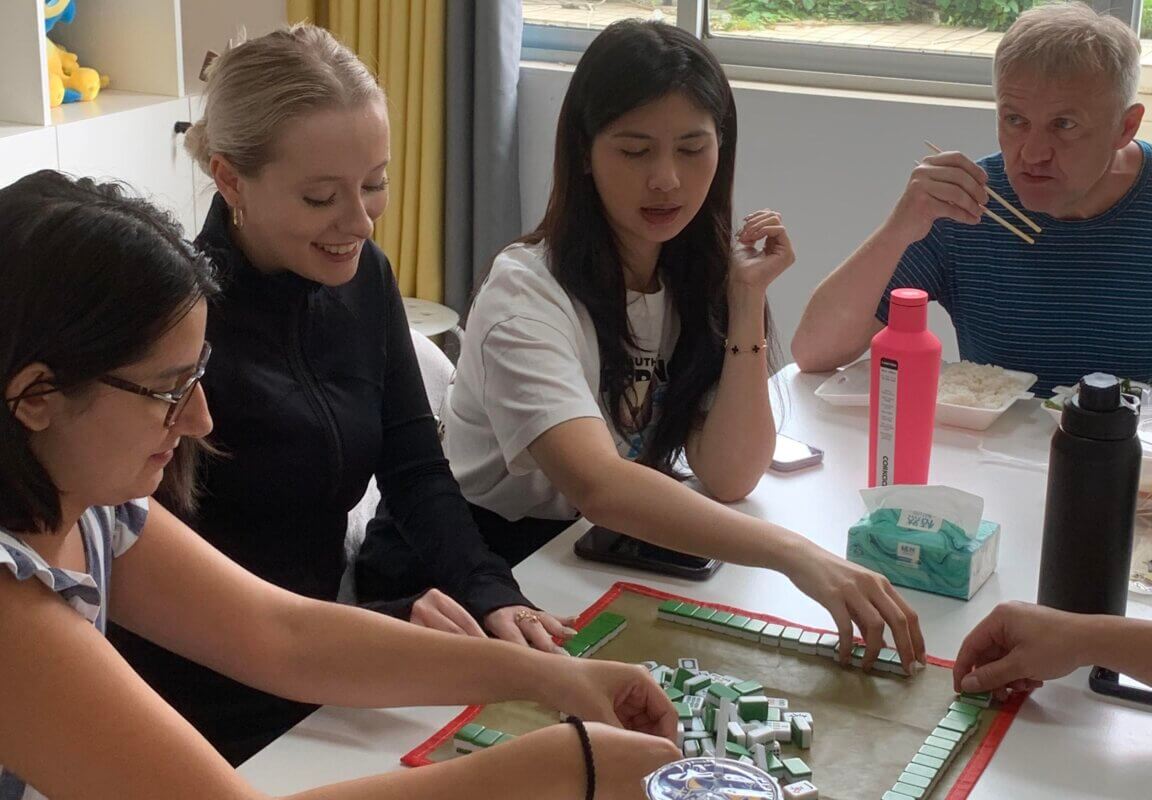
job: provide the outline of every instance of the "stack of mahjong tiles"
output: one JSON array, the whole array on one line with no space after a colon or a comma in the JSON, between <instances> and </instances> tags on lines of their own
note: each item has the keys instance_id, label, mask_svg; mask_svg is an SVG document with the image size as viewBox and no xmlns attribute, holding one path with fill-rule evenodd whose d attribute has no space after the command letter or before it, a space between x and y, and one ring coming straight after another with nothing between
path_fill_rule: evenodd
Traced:
<instances>
[{"instance_id":1,"label":"stack of mahjong tiles","mask_svg":"<svg viewBox=\"0 0 1152 800\"><path fill-rule=\"evenodd\" d=\"M751 641L765 647L836 658L840 641L837 635L795 626L786 626L687 602L670 600L660 604L657 615L660 620L700 628L724 635ZM890 648L882 648L874 666L875 670L907 677L897 652ZM861 667L866 648L861 645L854 645L851 662L854 667Z\"/></svg>"},{"instance_id":2,"label":"stack of mahjong tiles","mask_svg":"<svg viewBox=\"0 0 1152 800\"><path fill-rule=\"evenodd\" d=\"M786 744L804 750L812 748L813 717L810 713L790 710L788 699L765 696L763 685L755 681L701 670L696 658L681 658L676 668L650 661L643 664L672 700L678 715L678 741L686 757L723 756L758 766L785 784L795 784L798 788L790 797L808 799L819 797L814 786L809 790L800 784L811 781L812 772L803 759L783 753L781 745Z\"/></svg>"},{"instance_id":3,"label":"stack of mahjong tiles","mask_svg":"<svg viewBox=\"0 0 1152 800\"><path fill-rule=\"evenodd\" d=\"M564 647L570 655L578 657L586 657L592 655L621 633L627 627L627 620L623 616L609 612L602 612L588 623L574 636L565 643Z\"/></svg>"},{"instance_id":4,"label":"stack of mahjong tiles","mask_svg":"<svg viewBox=\"0 0 1152 800\"><path fill-rule=\"evenodd\" d=\"M455 734L453 743L456 754L467 754L493 746L517 738L512 735L495 730L476 723L470 723L465 725Z\"/></svg>"},{"instance_id":5,"label":"stack of mahjong tiles","mask_svg":"<svg viewBox=\"0 0 1152 800\"><path fill-rule=\"evenodd\" d=\"M981 709L990 707L991 699L989 694L961 694L959 699L951 704L947 713L940 721L900 776L892 789L883 795L883 800L921 800L928 797L966 741L977 730Z\"/></svg>"}]
</instances>

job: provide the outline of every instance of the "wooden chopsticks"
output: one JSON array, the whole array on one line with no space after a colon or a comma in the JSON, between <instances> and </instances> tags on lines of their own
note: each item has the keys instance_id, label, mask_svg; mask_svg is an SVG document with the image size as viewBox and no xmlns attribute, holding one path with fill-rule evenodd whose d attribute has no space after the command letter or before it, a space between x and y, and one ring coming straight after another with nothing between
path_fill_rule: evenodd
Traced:
<instances>
[{"instance_id":1,"label":"wooden chopsticks","mask_svg":"<svg viewBox=\"0 0 1152 800\"><path fill-rule=\"evenodd\" d=\"M1042 232L1042 228L989 187L985 187L988 194L1036 233ZM992 219L1016 235L1028 244L1035 244L1034 238L1013 224L989 209L985 208L984 212ZM944 152L941 148L926 140L924 144L937 154Z\"/></svg>"}]
</instances>

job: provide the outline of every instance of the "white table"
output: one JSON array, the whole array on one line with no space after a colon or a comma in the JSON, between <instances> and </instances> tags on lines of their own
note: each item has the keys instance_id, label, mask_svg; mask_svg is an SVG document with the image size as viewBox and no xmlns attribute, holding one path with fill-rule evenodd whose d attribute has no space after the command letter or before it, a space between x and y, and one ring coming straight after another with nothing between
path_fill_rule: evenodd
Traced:
<instances>
[{"instance_id":1,"label":"white table","mask_svg":"<svg viewBox=\"0 0 1152 800\"><path fill-rule=\"evenodd\" d=\"M930 654L952 659L966 633L1000 600L1035 599L1046 479L1045 464L1054 423L1036 401L1019 402L985 433L941 428L936 429L931 481L969 490L986 498L985 518L1002 523L998 571L971 601L965 602L908 590L901 590L920 615ZM1152 795L1152 713L1090 693L1086 669L1035 692L1024 706L971 797L975 800L1055 800L1065 798L1144 798ZM866 484L867 409L830 407L811 395L823 376L797 374L794 367L782 371L773 400L783 432L826 450L824 465L790 475L769 474L738 508L798 530L835 553L844 553L848 528L863 512L857 489ZM285 793L396 768L399 757L448 722L460 708L377 711L323 708L245 764L240 771L262 791ZM587 524L579 523L522 564L514 571L528 597L552 611L569 615L583 609L617 580L631 580L697 598L768 612L807 624L829 626L826 611L798 592L781 574L727 565L717 574L724 580L698 583L580 561L570 548ZM1129 604L1129 616L1152 618L1152 607L1134 599Z\"/></svg>"}]
</instances>

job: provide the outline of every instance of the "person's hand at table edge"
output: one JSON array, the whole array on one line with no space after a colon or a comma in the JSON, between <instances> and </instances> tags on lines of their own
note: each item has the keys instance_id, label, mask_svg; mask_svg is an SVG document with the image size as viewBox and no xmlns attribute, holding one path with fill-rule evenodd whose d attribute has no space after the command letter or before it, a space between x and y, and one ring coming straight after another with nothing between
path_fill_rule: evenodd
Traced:
<instances>
[{"instance_id":1,"label":"person's hand at table edge","mask_svg":"<svg viewBox=\"0 0 1152 800\"><path fill-rule=\"evenodd\" d=\"M904 670L911 674L915 662L926 663L925 644L917 614L884 576L841 558L812 544L795 562L795 567L786 572L799 589L826 608L832 616L840 638L838 658L841 664L849 663L854 642L854 626L861 632L866 648L861 666L867 671L871 669L885 643L885 627L891 630L895 648L899 653Z\"/></svg>"}]
</instances>

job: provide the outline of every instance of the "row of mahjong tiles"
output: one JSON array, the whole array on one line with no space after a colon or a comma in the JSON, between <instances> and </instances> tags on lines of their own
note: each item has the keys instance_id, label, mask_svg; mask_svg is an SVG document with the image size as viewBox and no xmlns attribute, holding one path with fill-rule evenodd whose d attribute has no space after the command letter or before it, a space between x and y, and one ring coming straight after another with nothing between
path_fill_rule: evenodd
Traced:
<instances>
[{"instance_id":1,"label":"row of mahjong tiles","mask_svg":"<svg viewBox=\"0 0 1152 800\"><path fill-rule=\"evenodd\" d=\"M664 621L700 628L724 635L756 642L767 648L780 648L807 654L816 654L834 658L838 655L839 639L838 635L796 626L786 626L688 602L669 600L658 606L657 617ZM908 677L898 653L890 648L881 648L874 666L876 670ZM862 666L866 648L855 643L851 656L851 664L856 667Z\"/></svg>"}]
</instances>

